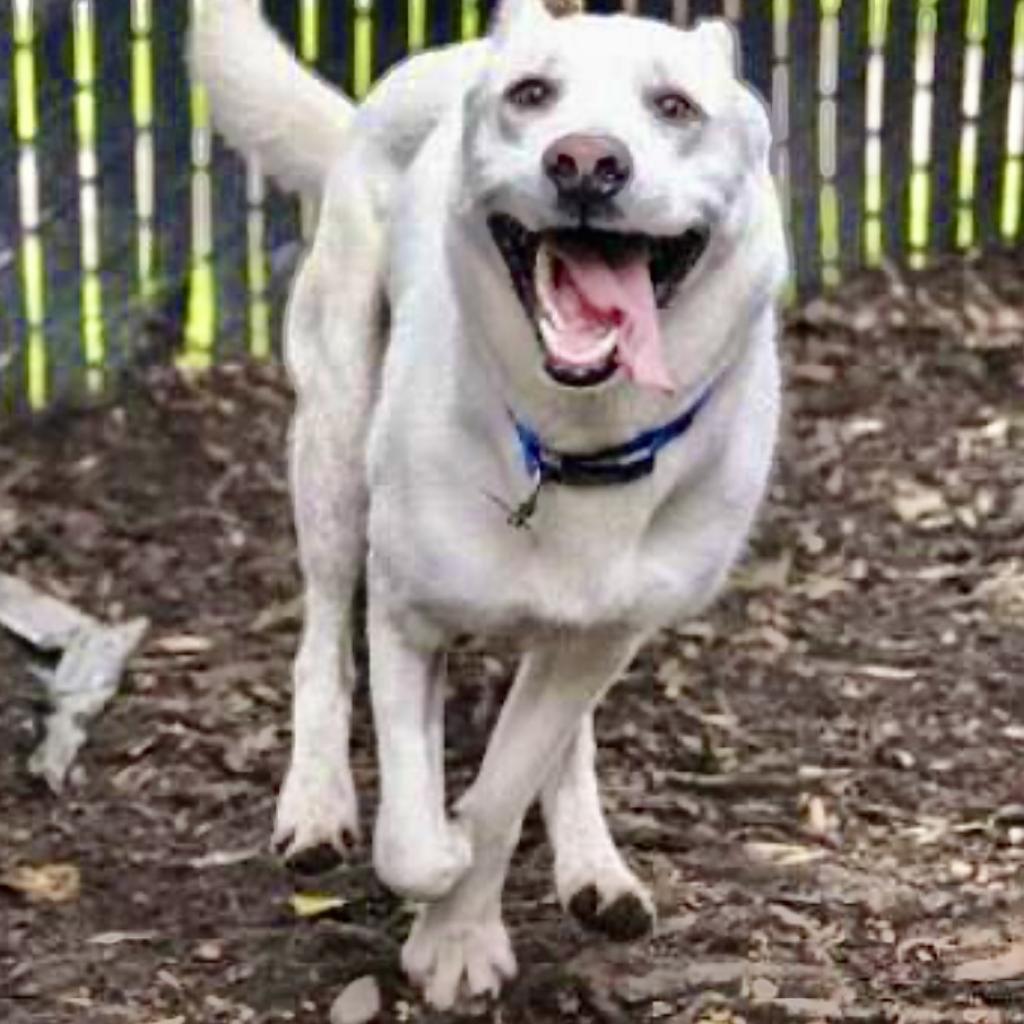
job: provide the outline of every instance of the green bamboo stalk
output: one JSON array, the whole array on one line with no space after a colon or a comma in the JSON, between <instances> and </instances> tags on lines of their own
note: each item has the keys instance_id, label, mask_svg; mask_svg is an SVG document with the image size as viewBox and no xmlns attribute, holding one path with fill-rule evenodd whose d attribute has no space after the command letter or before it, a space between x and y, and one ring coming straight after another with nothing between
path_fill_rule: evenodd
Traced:
<instances>
[{"instance_id":1,"label":"green bamboo stalk","mask_svg":"<svg viewBox=\"0 0 1024 1024\"><path fill-rule=\"evenodd\" d=\"M932 94L937 26L937 0L918 0L916 53L914 74L916 84L911 129L910 221L908 231L910 249L909 260L912 266L924 266L930 241L932 184L930 167L931 155Z\"/></svg>"},{"instance_id":2,"label":"green bamboo stalk","mask_svg":"<svg viewBox=\"0 0 1024 1024\"><path fill-rule=\"evenodd\" d=\"M100 272L101 256L100 212L97 150L98 114L95 89L96 43L94 0L73 0L73 64L76 87L75 124L77 145L80 212L81 310L81 326L87 388L94 393L102 389L107 369L107 353Z\"/></svg>"},{"instance_id":3,"label":"green bamboo stalk","mask_svg":"<svg viewBox=\"0 0 1024 1024\"><path fill-rule=\"evenodd\" d=\"M39 177L36 144L39 130L33 0L13 0L14 73L15 91L15 130L19 153L18 181L21 236L20 259L24 313L27 329L24 382L14 381L14 388L25 388L30 409L42 409L49 397L49 366L45 328L46 312L45 257L40 231Z\"/></svg>"},{"instance_id":4,"label":"green bamboo stalk","mask_svg":"<svg viewBox=\"0 0 1024 1024\"><path fill-rule=\"evenodd\" d=\"M462 40L470 40L478 38L481 33L481 16L479 0L461 0L460 34Z\"/></svg>"},{"instance_id":5,"label":"green bamboo stalk","mask_svg":"<svg viewBox=\"0 0 1024 1024\"><path fill-rule=\"evenodd\" d=\"M782 208L788 217L792 214L789 156L789 114L791 79L788 67L790 56L789 38L790 0L771 0L774 29L773 52L778 65L773 75L772 101L773 115L777 134L773 149L773 173ZM794 301L797 293L796 275L791 273L783 300L788 305ZM689 12L680 10L680 15L685 18Z\"/></svg>"},{"instance_id":6,"label":"green bamboo stalk","mask_svg":"<svg viewBox=\"0 0 1024 1024\"><path fill-rule=\"evenodd\" d=\"M964 249L970 248L975 238L974 204L976 191L978 154L978 118L980 113L982 69L985 39L986 0L970 0L967 21L963 109L965 121L961 139L958 166L957 246Z\"/></svg>"},{"instance_id":7,"label":"green bamboo stalk","mask_svg":"<svg viewBox=\"0 0 1024 1024\"><path fill-rule=\"evenodd\" d=\"M300 8L299 35L299 55L306 64L315 66L320 56L320 0L302 0ZM300 202L300 229L304 241L308 243L312 238L315 228L316 206L309 198L303 197Z\"/></svg>"},{"instance_id":8,"label":"green bamboo stalk","mask_svg":"<svg viewBox=\"0 0 1024 1024\"><path fill-rule=\"evenodd\" d=\"M249 160L246 165L246 277L248 324L248 351L255 359L264 360L270 357L272 351L270 305L268 293L269 285L269 264L266 247L266 182L257 161ZM317 0L303 0L301 31L301 50L304 56L315 58L318 52L319 32ZM252 0L257 7L261 0Z\"/></svg>"},{"instance_id":9,"label":"green bamboo stalk","mask_svg":"<svg viewBox=\"0 0 1024 1024\"><path fill-rule=\"evenodd\" d=\"M837 122L836 94L838 85L839 42L838 35L841 0L821 0L821 29L819 83L819 168L822 181L819 198L820 237L823 281L827 286L837 283L840 277L839 264L840 250L839 246L840 222L839 198L835 183L837 156L836 126Z\"/></svg>"},{"instance_id":10,"label":"green bamboo stalk","mask_svg":"<svg viewBox=\"0 0 1024 1024\"><path fill-rule=\"evenodd\" d=\"M190 106L192 129L192 145L191 160L192 246L188 310L186 316L184 363L189 366L204 368L210 364L216 338L217 310L216 277L214 266L212 182L210 174L212 143L212 134L206 92L199 84L191 85ZM191 0L193 19L200 13L204 0Z\"/></svg>"},{"instance_id":11,"label":"green bamboo stalk","mask_svg":"<svg viewBox=\"0 0 1024 1024\"><path fill-rule=\"evenodd\" d=\"M883 158L880 134L883 114L884 59L882 55L885 41L888 10L887 0L870 0L868 19L869 65L867 69L867 97L868 135L866 147L864 253L867 266L876 266L881 262L883 251L882 211L883 207Z\"/></svg>"},{"instance_id":12,"label":"green bamboo stalk","mask_svg":"<svg viewBox=\"0 0 1024 1024\"><path fill-rule=\"evenodd\" d=\"M1020 239L1022 231L1022 190L1024 186L1024 0L1018 0L1015 12L1013 54L1013 82L1011 90L1007 130L1007 156L1005 176L1005 192L1002 198L1001 230L1004 240L1009 243Z\"/></svg>"},{"instance_id":13,"label":"green bamboo stalk","mask_svg":"<svg viewBox=\"0 0 1024 1024\"><path fill-rule=\"evenodd\" d=\"M408 0L408 15L407 19L408 31L408 48L411 54L417 52L425 48L427 36L427 5L426 0Z\"/></svg>"},{"instance_id":14,"label":"green bamboo stalk","mask_svg":"<svg viewBox=\"0 0 1024 1024\"><path fill-rule=\"evenodd\" d=\"M151 301L156 293L155 179L156 170L153 132L154 118L154 74L152 41L153 25L152 0L132 0L131 16L132 34L132 114L135 134L134 183L136 222L136 268L138 293L144 301Z\"/></svg>"},{"instance_id":15,"label":"green bamboo stalk","mask_svg":"<svg viewBox=\"0 0 1024 1024\"><path fill-rule=\"evenodd\" d=\"M353 88L356 99L362 99L368 92L372 83L373 71L373 0L355 0L353 58L354 63Z\"/></svg>"}]
</instances>

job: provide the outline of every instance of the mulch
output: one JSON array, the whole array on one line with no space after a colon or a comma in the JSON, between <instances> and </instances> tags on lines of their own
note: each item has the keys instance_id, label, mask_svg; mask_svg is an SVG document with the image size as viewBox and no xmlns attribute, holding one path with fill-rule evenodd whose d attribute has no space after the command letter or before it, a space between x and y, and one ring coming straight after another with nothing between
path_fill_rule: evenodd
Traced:
<instances>
[{"instance_id":1,"label":"mulch","mask_svg":"<svg viewBox=\"0 0 1024 1024\"><path fill-rule=\"evenodd\" d=\"M1024 1022L1024 261L998 255L981 261L950 261L910 279L878 271L791 313L783 342L788 392L785 437L769 501L744 564L711 614L663 633L644 651L600 713L601 771L613 828L632 862L653 885L662 914L658 934L637 946L596 943L564 919L551 894L549 855L535 816L527 825L506 900L523 974L498 1006L470 1008L493 1022L936 1022ZM289 735L289 665L298 632L297 577L283 461L290 392L278 368L236 364L190 381L169 370L154 371L115 405L6 432L0 452L0 565L108 620L146 614L154 627L117 700L95 726L67 792L54 798L25 772L43 709L27 651L0 635L0 878L19 867L72 866L79 886L54 902L0 884L0 1019L10 1024L324 1021L331 1002L350 980L373 974L383 990L382 1022L454 1019L426 1012L397 971L397 952L411 912L374 882L365 854L316 884L289 876L267 852L276 787L283 774ZM470 777L513 664L505 650L471 639L454 654L449 767L457 789ZM366 824L374 803L374 743L363 691L353 747ZM310 889L335 897L328 912L301 917L289 901Z\"/></svg>"}]
</instances>

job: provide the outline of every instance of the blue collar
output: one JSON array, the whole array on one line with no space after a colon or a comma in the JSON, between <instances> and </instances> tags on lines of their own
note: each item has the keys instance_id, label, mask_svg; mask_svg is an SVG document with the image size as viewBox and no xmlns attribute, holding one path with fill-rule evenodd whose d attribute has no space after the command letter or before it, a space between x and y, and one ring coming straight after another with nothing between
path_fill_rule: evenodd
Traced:
<instances>
[{"instance_id":1,"label":"blue collar","mask_svg":"<svg viewBox=\"0 0 1024 1024\"><path fill-rule=\"evenodd\" d=\"M626 484L650 475L654 470L658 453L666 446L686 433L710 397L713 389L709 386L681 415L664 425L644 432L628 442L585 454L569 454L547 448L535 433L518 420L513 419L527 472L540 485L551 482L571 486L594 486Z\"/></svg>"}]
</instances>

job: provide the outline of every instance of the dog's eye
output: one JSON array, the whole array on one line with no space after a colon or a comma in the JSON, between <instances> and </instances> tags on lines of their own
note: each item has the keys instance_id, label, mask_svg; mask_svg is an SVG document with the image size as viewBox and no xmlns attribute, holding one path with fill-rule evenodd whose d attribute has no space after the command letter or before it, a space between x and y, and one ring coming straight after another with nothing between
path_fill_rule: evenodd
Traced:
<instances>
[{"instance_id":1,"label":"dog's eye","mask_svg":"<svg viewBox=\"0 0 1024 1024\"><path fill-rule=\"evenodd\" d=\"M521 109L534 110L541 109L549 105L555 98L555 86L547 80L537 77L530 77L513 84L505 93L506 100L511 104Z\"/></svg>"},{"instance_id":2,"label":"dog's eye","mask_svg":"<svg viewBox=\"0 0 1024 1024\"><path fill-rule=\"evenodd\" d=\"M654 96L653 104L658 114L663 120L673 123L684 123L700 119L701 112L697 105L687 97L681 93L673 91L667 91Z\"/></svg>"}]
</instances>

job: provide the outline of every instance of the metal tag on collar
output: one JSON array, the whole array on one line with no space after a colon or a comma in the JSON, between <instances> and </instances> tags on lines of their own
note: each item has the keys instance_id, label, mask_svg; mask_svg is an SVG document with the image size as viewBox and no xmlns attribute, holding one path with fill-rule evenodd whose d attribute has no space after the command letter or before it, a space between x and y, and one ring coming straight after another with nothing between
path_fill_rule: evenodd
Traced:
<instances>
[{"instance_id":1,"label":"metal tag on collar","mask_svg":"<svg viewBox=\"0 0 1024 1024\"><path fill-rule=\"evenodd\" d=\"M531 521L536 511L539 497L546 480L542 472L538 472L536 476L536 482L533 490L529 496L517 506L511 509L506 520L507 524L515 529L529 529Z\"/></svg>"}]
</instances>

